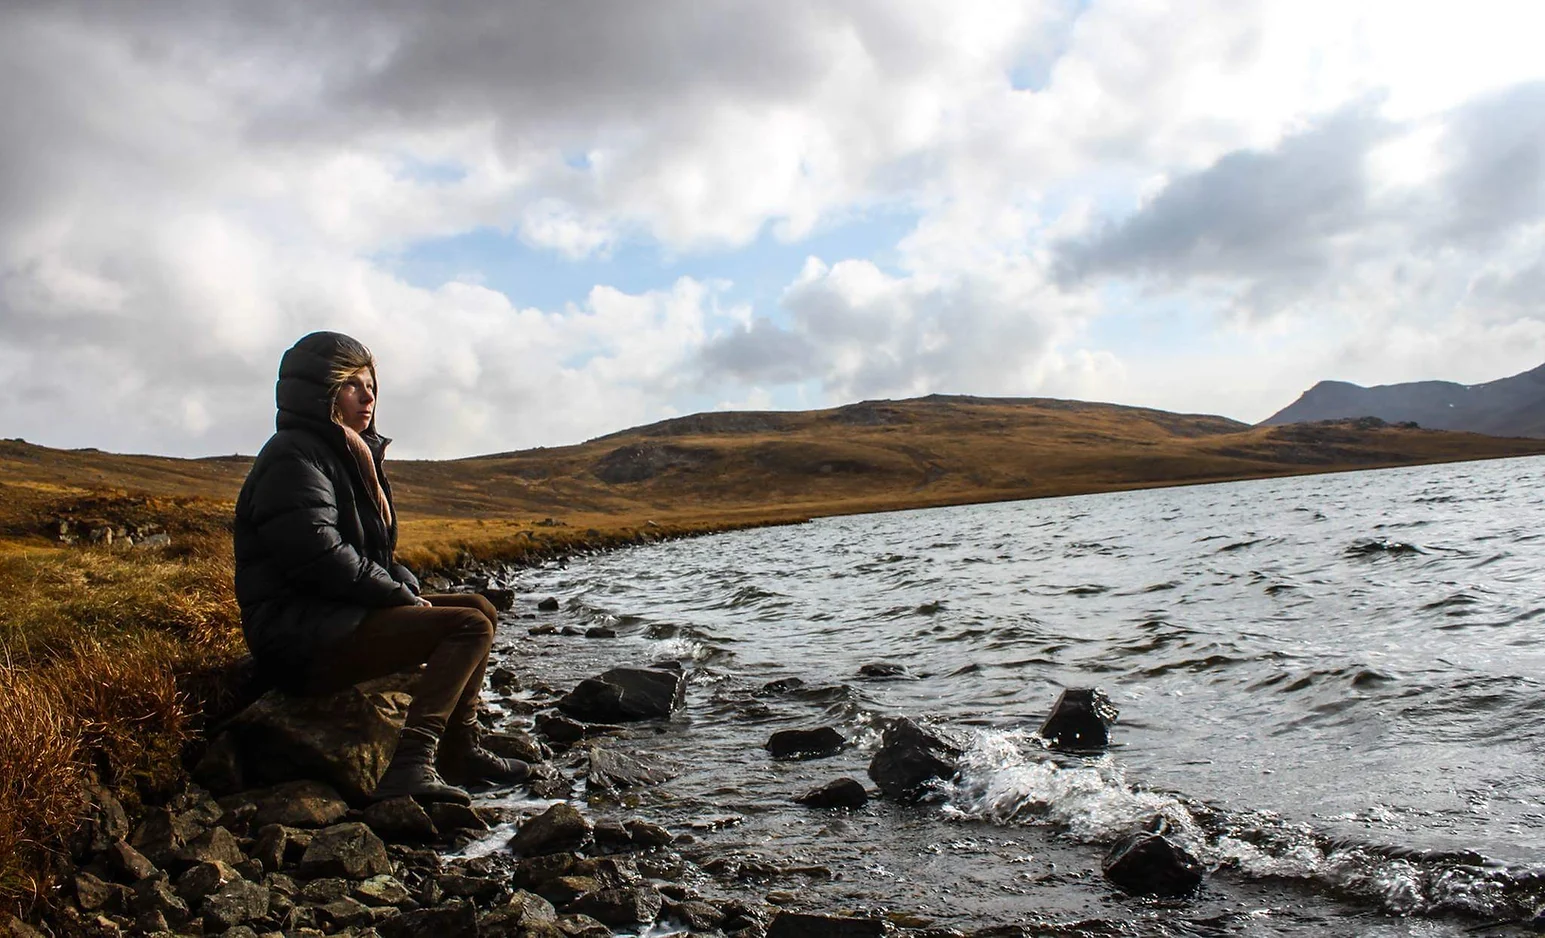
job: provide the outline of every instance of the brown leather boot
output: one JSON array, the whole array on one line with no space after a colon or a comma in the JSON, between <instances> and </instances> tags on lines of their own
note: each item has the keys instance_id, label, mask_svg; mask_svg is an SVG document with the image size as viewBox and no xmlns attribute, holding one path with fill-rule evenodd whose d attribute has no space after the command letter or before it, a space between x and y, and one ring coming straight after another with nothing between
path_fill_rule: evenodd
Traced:
<instances>
[{"instance_id":1,"label":"brown leather boot","mask_svg":"<svg viewBox=\"0 0 1545 938\"><path fill-rule=\"evenodd\" d=\"M488 784L493 785L512 785L526 780L530 775L530 766L522 760L501 757L481 746L482 729L475 719L469 723L454 724L448 729L438 755L437 765L444 777L460 785Z\"/></svg>"},{"instance_id":2,"label":"brown leather boot","mask_svg":"<svg viewBox=\"0 0 1545 938\"><path fill-rule=\"evenodd\" d=\"M444 781L436 771L436 751L440 740L431 730L420 727L405 727L400 736L392 760L378 782L372 798L377 801L403 796L410 796L420 801L433 802L448 802L470 806L471 799L467 792Z\"/></svg>"}]
</instances>

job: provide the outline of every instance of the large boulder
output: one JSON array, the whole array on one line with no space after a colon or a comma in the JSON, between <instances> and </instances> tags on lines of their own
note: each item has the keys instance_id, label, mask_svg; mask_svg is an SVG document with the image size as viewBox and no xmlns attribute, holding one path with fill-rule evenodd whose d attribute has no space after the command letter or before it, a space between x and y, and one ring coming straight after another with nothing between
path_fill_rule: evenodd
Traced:
<instances>
[{"instance_id":1,"label":"large boulder","mask_svg":"<svg viewBox=\"0 0 1545 938\"><path fill-rule=\"evenodd\" d=\"M1113 845L1102 865L1103 874L1110 881L1130 894L1177 897L1190 894L1202 883L1205 869L1200 861L1181 846L1160 831L1140 829L1124 836Z\"/></svg>"},{"instance_id":2,"label":"large boulder","mask_svg":"<svg viewBox=\"0 0 1545 938\"><path fill-rule=\"evenodd\" d=\"M1059 697L1039 733L1047 745L1055 749L1075 752L1105 749L1109 742L1109 729L1116 722L1119 712L1109 697L1101 690L1094 688L1066 688Z\"/></svg>"},{"instance_id":3,"label":"large boulder","mask_svg":"<svg viewBox=\"0 0 1545 938\"><path fill-rule=\"evenodd\" d=\"M616 723L667 718L685 703L686 677L678 670L661 667L617 667L581 682L558 702L558 708L575 719L590 723Z\"/></svg>"},{"instance_id":4,"label":"large boulder","mask_svg":"<svg viewBox=\"0 0 1545 938\"><path fill-rule=\"evenodd\" d=\"M231 720L227 728L239 755L242 778L249 784L270 785L304 778L325 781L350 802L364 802L391 758L401 726L395 709L379 704L381 698L352 687L325 697L295 697L271 690Z\"/></svg>"},{"instance_id":5,"label":"large boulder","mask_svg":"<svg viewBox=\"0 0 1545 938\"><path fill-rule=\"evenodd\" d=\"M868 768L869 776L886 796L901 801L918 801L929 793L928 783L937 779L951 780L958 772L958 761L963 751L937 733L924 729L907 717L891 719L883 730L879 746Z\"/></svg>"}]
</instances>

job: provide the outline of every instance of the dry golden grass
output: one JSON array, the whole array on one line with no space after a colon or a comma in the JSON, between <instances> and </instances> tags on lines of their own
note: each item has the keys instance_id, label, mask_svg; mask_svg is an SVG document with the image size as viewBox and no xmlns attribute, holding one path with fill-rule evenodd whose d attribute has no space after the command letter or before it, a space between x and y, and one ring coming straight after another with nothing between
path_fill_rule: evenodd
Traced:
<instances>
[{"instance_id":1,"label":"dry golden grass","mask_svg":"<svg viewBox=\"0 0 1545 938\"><path fill-rule=\"evenodd\" d=\"M520 563L578 551L827 515L1351 469L1543 453L1545 442L1350 424L1253 428L1220 418L1062 401L1010 401L939 397L803 413L696 415L572 446L441 462L393 461L388 466L403 517L400 557L421 571L453 567L471 559ZM230 516L250 458L192 460L56 450L0 439L0 903L19 910L45 894L87 803L86 786L93 774L132 805L175 784L206 715L228 705L230 665L243 650L231 581ZM62 548L54 539L60 518L75 524L159 524L173 536L173 549Z\"/></svg>"}]
</instances>

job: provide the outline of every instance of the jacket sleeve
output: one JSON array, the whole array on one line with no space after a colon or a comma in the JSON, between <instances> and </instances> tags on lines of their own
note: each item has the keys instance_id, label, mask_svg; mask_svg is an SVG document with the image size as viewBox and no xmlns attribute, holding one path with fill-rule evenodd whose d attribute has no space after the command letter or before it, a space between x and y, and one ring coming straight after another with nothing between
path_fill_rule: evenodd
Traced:
<instances>
[{"instance_id":1,"label":"jacket sleeve","mask_svg":"<svg viewBox=\"0 0 1545 938\"><path fill-rule=\"evenodd\" d=\"M258 481L252 497L252 518L257 535L286 578L315 595L374 608L414 604L414 593L387 570L343 539L338 528L339 513L335 489L329 475L302 453L290 453L277 458Z\"/></svg>"},{"instance_id":2,"label":"jacket sleeve","mask_svg":"<svg viewBox=\"0 0 1545 938\"><path fill-rule=\"evenodd\" d=\"M392 573L397 580L409 588L412 593L418 595L422 593L422 587L416 576L410 569L400 562L394 562L392 566Z\"/></svg>"}]
</instances>

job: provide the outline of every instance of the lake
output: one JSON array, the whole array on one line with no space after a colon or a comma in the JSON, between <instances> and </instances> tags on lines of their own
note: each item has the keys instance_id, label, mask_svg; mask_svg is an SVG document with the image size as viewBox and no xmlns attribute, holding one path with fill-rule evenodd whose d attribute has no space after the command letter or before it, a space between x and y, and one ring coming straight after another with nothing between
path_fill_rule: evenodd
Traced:
<instances>
[{"instance_id":1,"label":"lake","mask_svg":"<svg viewBox=\"0 0 1545 938\"><path fill-rule=\"evenodd\" d=\"M547 594L564 604L541 618L555 625L611 625L615 640L527 635L530 619L505 619L498 652L524 676L562 686L616 664L678 659L692 674L687 710L667 725L632 729L622 746L669 758L682 772L624 809L689 833L715 853L823 866L830 874L780 876L751 888L784 902L824 909L902 911L957 929L1018 922L1050 934L1458 935L1528 916L1545 900L1545 869L1535 865L1545 845L1545 460L1534 458L1317 476L846 517L667 543L512 572L525 611ZM931 721L969 744L964 774L932 804L907 808L879 802L847 815L816 812L789 803L792 796L844 774L863 780L881 720L903 715ZM1213 871L1199 896L1181 902L1132 899L1111 888L1098 872L1105 849L1121 832L1160 814ZM1101 687L1121 710L1109 752L1085 757L1049 754L1034 734L1065 686ZM827 760L773 761L761 746L776 729L834 726L854 745Z\"/></svg>"}]
</instances>

